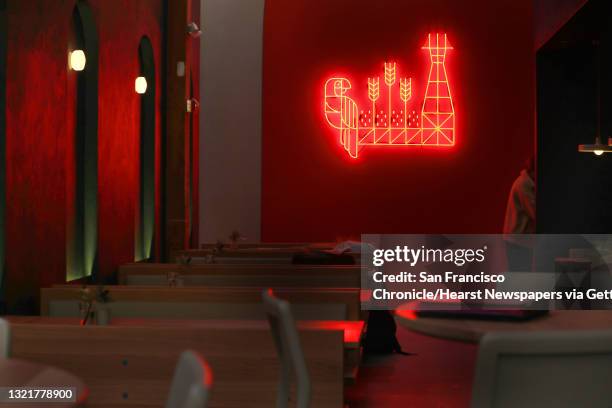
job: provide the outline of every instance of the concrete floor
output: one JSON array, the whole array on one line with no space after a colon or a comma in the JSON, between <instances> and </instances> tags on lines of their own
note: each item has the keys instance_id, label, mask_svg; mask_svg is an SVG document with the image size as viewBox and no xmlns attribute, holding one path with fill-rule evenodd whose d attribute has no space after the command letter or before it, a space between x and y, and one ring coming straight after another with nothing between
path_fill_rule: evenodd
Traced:
<instances>
[{"instance_id":1,"label":"concrete floor","mask_svg":"<svg viewBox=\"0 0 612 408\"><path fill-rule=\"evenodd\" d=\"M413 332L398 325L397 336L405 352L416 353L411 357L397 354L383 356L365 356L356 384L346 388L345 395L350 408L390 408L403 407L430 408L461 408L469 406L477 349L477 345L434 338Z\"/></svg>"}]
</instances>

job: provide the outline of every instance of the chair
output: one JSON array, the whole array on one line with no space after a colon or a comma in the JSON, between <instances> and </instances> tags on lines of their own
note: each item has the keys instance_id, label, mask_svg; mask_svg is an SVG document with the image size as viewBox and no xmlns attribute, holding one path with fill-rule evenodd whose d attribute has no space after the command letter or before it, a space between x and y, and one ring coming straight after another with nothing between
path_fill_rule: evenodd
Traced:
<instances>
[{"instance_id":1,"label":"chair","mask_svg":"<svg viewBox=\"0 0 612 408\"><path fill-rule=\"evenodd\" d=\"M206 408L209 394L212 383L212 372L205 360L197 353L189 350L183 352L180 356L174 375L168 399L164 408Z\"/></svg>"},{"instance_id":2,"label":"chair","mask_svg":"<svg viewBox=\"0 0 612 408\"><path fill-rule=\"evenodd\" d=\"M491 333L484 336L480 344L472 396L471 408L542 407L568 408L573 407L612 407L612 331L553 332Z\"/></svg>"},{"instance_id":3,"label":"chair","mask_svg":"<svg viewBox=\"0 0 612 408\"><path fill-rule=\"evenodd\" d=\"M0 358L8 358L10 351L10 327L8 322L4 319L0 318Z\"/></svg>"},{"instance_id":4,"label":"chair","mask_svg":"<svg viewBox=\"0 0 612 408\"><path fill-rule=\"evenodd\" d=\"M298 333L289 303L275 297L271 289L263 291L263 303L269 321L272 334L281 364L280 380L277 395L277 408L285 408L289 406L290 386L290 377L293 371L297 381L297 408L309 408L311 398L311 383L300 342Z\"/></svg>"}]
</instances>

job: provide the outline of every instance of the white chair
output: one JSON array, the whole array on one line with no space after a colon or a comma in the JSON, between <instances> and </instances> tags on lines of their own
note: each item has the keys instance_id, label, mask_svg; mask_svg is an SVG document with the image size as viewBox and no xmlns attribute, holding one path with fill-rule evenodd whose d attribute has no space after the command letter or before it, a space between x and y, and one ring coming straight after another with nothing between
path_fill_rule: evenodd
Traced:
<instances>
[{"instance_id":1,"label":"white chair","mask_svg":"<svg viewBox=\"0 0 612 408\"><path fill-rule=\"evenodd\" d=\"M298 333L289 303L275 297L271 289L263 291L263 303L270 325L272 334L281 364L280 380L277 395L277 408L285 408L289 406L291 376L293 371L296 377L297 385L296 395L297 394L296 408L310 408L311 392L311 383L300 342Z\"/></svg>"},{"instance_id":2,"label":"white chair","mask_svg":"<svg viewBox=\"0 0 612 408\"><path fill-rule=\"evenodd\" d=\"M0 358L8 358L10 351L10 326L8 322L4 319L0 318Z\"/></svg>"},{"instance_id":3,"label":"white chair","mask_svg":"<svg viewBox=\"0 0 612 408\"><path fill-rule=\"evenodd\" d=\"M491 333L484 336L480 344L472 396L471 408L503 408L508 407L537 408L612 407L612 331L553 332Z\"/></svg>"},{"instance_id":4,"label":"white chair","mask_svg":"<svg viewBox=\"0 0 612 408\"><path fill-rule=\"evenodd\" d=\"M205 360L197 353L189 350L183 352L180 357L175 371L168 399L164 408L206 408L210 389L212 383L212 372Z\"/></svg>"}]
</instances>

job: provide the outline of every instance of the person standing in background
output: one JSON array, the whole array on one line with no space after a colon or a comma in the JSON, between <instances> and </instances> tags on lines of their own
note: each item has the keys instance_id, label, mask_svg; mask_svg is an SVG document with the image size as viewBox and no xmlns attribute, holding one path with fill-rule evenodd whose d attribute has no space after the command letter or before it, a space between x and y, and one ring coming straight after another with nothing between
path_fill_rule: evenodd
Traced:
<instances>
[{"instance_id":1,"label":"person standing in background","mask_svg":"<svg viewBox=\"0 0 612 408\"><path fill-rule=\"evenodd\" d=\"M507 245L508 269L511 271L526 271L531 270L532 262L532 255L531 240L526 237L521 237L522 234L535 234L536 203L534 158L533 156L526 161L524 168L514 182L510 191L507 204L503 232Z\"/></svg>"}]
</instances>

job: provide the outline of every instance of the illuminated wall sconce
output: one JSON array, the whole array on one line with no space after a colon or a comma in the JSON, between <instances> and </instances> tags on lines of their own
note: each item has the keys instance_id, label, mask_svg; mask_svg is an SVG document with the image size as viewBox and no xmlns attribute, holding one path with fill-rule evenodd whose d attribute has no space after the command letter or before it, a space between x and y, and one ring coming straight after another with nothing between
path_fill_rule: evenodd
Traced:
<instances>
[{"instance_id":1,"label":"illuminated wall sconce","mask_svg":"<svg viewBox=\"0 0 612 408\"><path fill-rule=\"evenodd\" d=\"M186 100L186 110L188 113L192 113L193 112L199 108L200 104L198 100L194 98L193 98Z\"/></svg>"},{"instance_id":2,"label":"illuminated wall sconce","mask_svg":"<svg viewBox=\"0 0 612 408\"><path fill-rule=\"evenodd\" d=\"M141 94L141 95L146 93L148 84L146 78L142 76L140 76L136 78L135 83L135 89L136 93Z\"/></svg>"},{"instance_id":3,"label":"illuminated wall sconce","mask_svg":"<svg viewBox=\"0 0 612 408\"><path fill-rule=\"evenodd\" d=\"M75 71L79 72L84 70L86 65L86 58L85 54L83 50L78 49L78 50L71 51L69 60L70 64L70 68Z\"/></svg>"},{"instance_id":4,"label":"illuminated wall sconce","mask_svg":"<svg viewBox=\"0 0 612 408\"><path fill-rule=\"evenodd\" d=\"M199 27L195 22L190 22L187 26L187 32L191 37L196 38L197 38L201 36L202 32Z\"/></svg>"}]
</instances>

